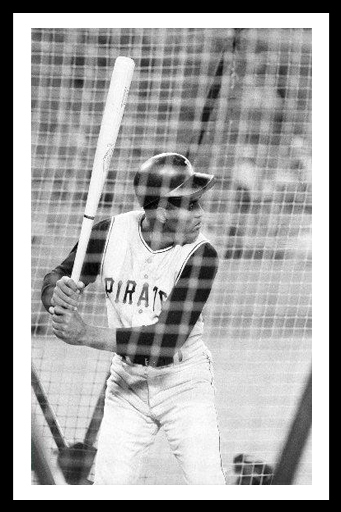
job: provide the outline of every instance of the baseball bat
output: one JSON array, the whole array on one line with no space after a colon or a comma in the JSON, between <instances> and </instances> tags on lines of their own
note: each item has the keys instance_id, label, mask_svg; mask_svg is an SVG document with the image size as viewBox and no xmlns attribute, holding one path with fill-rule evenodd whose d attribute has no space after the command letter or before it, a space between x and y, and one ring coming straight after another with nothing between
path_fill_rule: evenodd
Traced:
<instances>
[{"instance_id":1,"label":"baseball bat","mask_svg":"<svg viewBox=\"0 0 341 512\"><path fill-rule=\"evenodd\" d=\"M109 168L110 162L115 146L123 115L128 94L132 79L135 63L131 58L121 56L116 59L111 78L99 134L93 165L85 210L71 277L76 284L79 280L93 224L103 187Z\"/></svg>"}]
</instances>

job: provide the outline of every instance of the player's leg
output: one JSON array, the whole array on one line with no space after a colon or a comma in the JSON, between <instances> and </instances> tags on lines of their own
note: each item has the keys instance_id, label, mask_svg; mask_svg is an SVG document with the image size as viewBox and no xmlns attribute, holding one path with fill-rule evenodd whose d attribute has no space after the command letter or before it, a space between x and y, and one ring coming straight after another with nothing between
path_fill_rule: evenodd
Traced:
<instances>
[{"instance_id":1,"label":"player's leg","mask_svg":"<svg viewBox=\"0 0 341 512\"><path fill-rule=\"evenodd\" d=\"M128 405L123 405L119 401L111 401L106 406L105 412L99 434L98 447L95 464L95 485L133 485L137 483L140 476L140 472L144 454L151 444L158 429L155 423L139 414L135 409Z\"/></svg>"},{"instance_id":2,"label":"player's leg","mask_svg":"<svg viewBox=\"0 0 341 512\"><path fill-rule=\"evenodd\" d=\"M175 374L179 384L176 395L173 399L173 406L169 410L165 409L162 422L169 444L181 467L186 483L192 485L226 485L220 450L220 435L214 399L215 393L211 363L205 355L200 361L198 358L181 371Z\"/></svg>"},{"instance_id":3,"label":"player's leg","mask_svg":"<svg viewBox=\"0 0 341 512\"><path fill-rule=\"evenodd\" d=\"M167 437L172 450L178 461L183 472L186 483L190 485L225 485L226 483L220 452L220 437L216 417L215 410L207 405L199 404L187 407L187 418L183 417L184 408L178 407L178 419L174 418L172 424L167 430ZM178 430L181 429L182 433Z\"/></svg>"},{"instance_id":4,"label":"player's leg","mask_svg":"<svg viewBox=\"0 0 341 512\"><path fill-rule=\"evenodd\" d=\"M132 485L137 483L139 478L145 453L152 443L159 428L154 420L150 418L145 402L142 400L144 383L138 375L132 375L125 371L124 367L118 363L111 366L111 377L108 381L104 414L99 434L98 447L95 464L95 485ZM138 392L134 392L134 386L138 387Z\"/></svg>"}]
</instances>

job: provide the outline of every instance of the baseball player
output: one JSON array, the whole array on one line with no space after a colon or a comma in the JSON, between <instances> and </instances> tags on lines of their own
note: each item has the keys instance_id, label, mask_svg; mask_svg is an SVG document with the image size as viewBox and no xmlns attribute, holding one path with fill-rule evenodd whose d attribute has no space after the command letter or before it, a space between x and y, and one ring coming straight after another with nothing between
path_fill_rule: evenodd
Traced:
<instances>
[{"instance_id":1,"label":"baseball player","mask_svg":"<svg viewBox=\"0 0 341 512\"><path fill-rule=\"evenodd\" d=\"M54 334L64 342L112 352L111 374L107 381L104 414L99 434L95 468L95 485L137 484L140 474L141 464L159 429L163 428L171 449L179 463L186 483L193 485L205 484L226 485L220 451L220 437L214 399L214 386L211 355L204 341L203 308L209 296L218 266L217 252L207 238L200 232L203 211L199 199L215 182L214 176L195 172L188 159L177 153L161 153L147 160L136 173L134 180L135 193L142 209L117 215L94 225L79 284L70 279L76 246L59 266L45 276L42 289L42 302L51 315ZM77 311L77 305L83 288L100 276L107 305L108 328L88 325Z\"/></svg>"}]
</instances>

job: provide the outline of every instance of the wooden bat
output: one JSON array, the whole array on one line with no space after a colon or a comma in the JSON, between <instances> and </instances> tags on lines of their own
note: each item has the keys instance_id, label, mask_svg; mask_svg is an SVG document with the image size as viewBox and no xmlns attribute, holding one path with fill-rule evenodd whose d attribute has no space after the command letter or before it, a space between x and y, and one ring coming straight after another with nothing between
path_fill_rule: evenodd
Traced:
<instances>
[{"instance_id":1,"label":"wooden bat","mask_svg":"<svg viewBox=\"0 0 341 512\"><path fill-rule=\"evenodd\" d=\"M120 127L129 90L131 84L135 63L131 58L121 56L116 59L112 74L100 129L92 171L85 210L71 277L76 284L79 280L93 224L103 187L109 168L110 161L115 147L116 141Z\"/></svg>"}]
</instances>

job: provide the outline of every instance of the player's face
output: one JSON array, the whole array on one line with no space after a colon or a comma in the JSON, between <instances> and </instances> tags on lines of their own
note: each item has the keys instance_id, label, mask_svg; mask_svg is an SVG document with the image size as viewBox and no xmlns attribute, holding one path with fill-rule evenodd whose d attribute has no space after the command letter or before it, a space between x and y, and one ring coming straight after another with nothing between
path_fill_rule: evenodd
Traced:
<instances>
[{"instance_id":1,"label":"player's face","mask_svg":"<svg viewBox=\"0 0 341 512\"><path fill-rule=\"evenodd\" d=\"M194 242L198 236L201 228L202 220L204 211L200 203L200 199L194 200L187 200L175 201L167 205L167 220L164 227L167 233L173 235L175 244L182 244Z\"/></svg>"}]
</instances>

